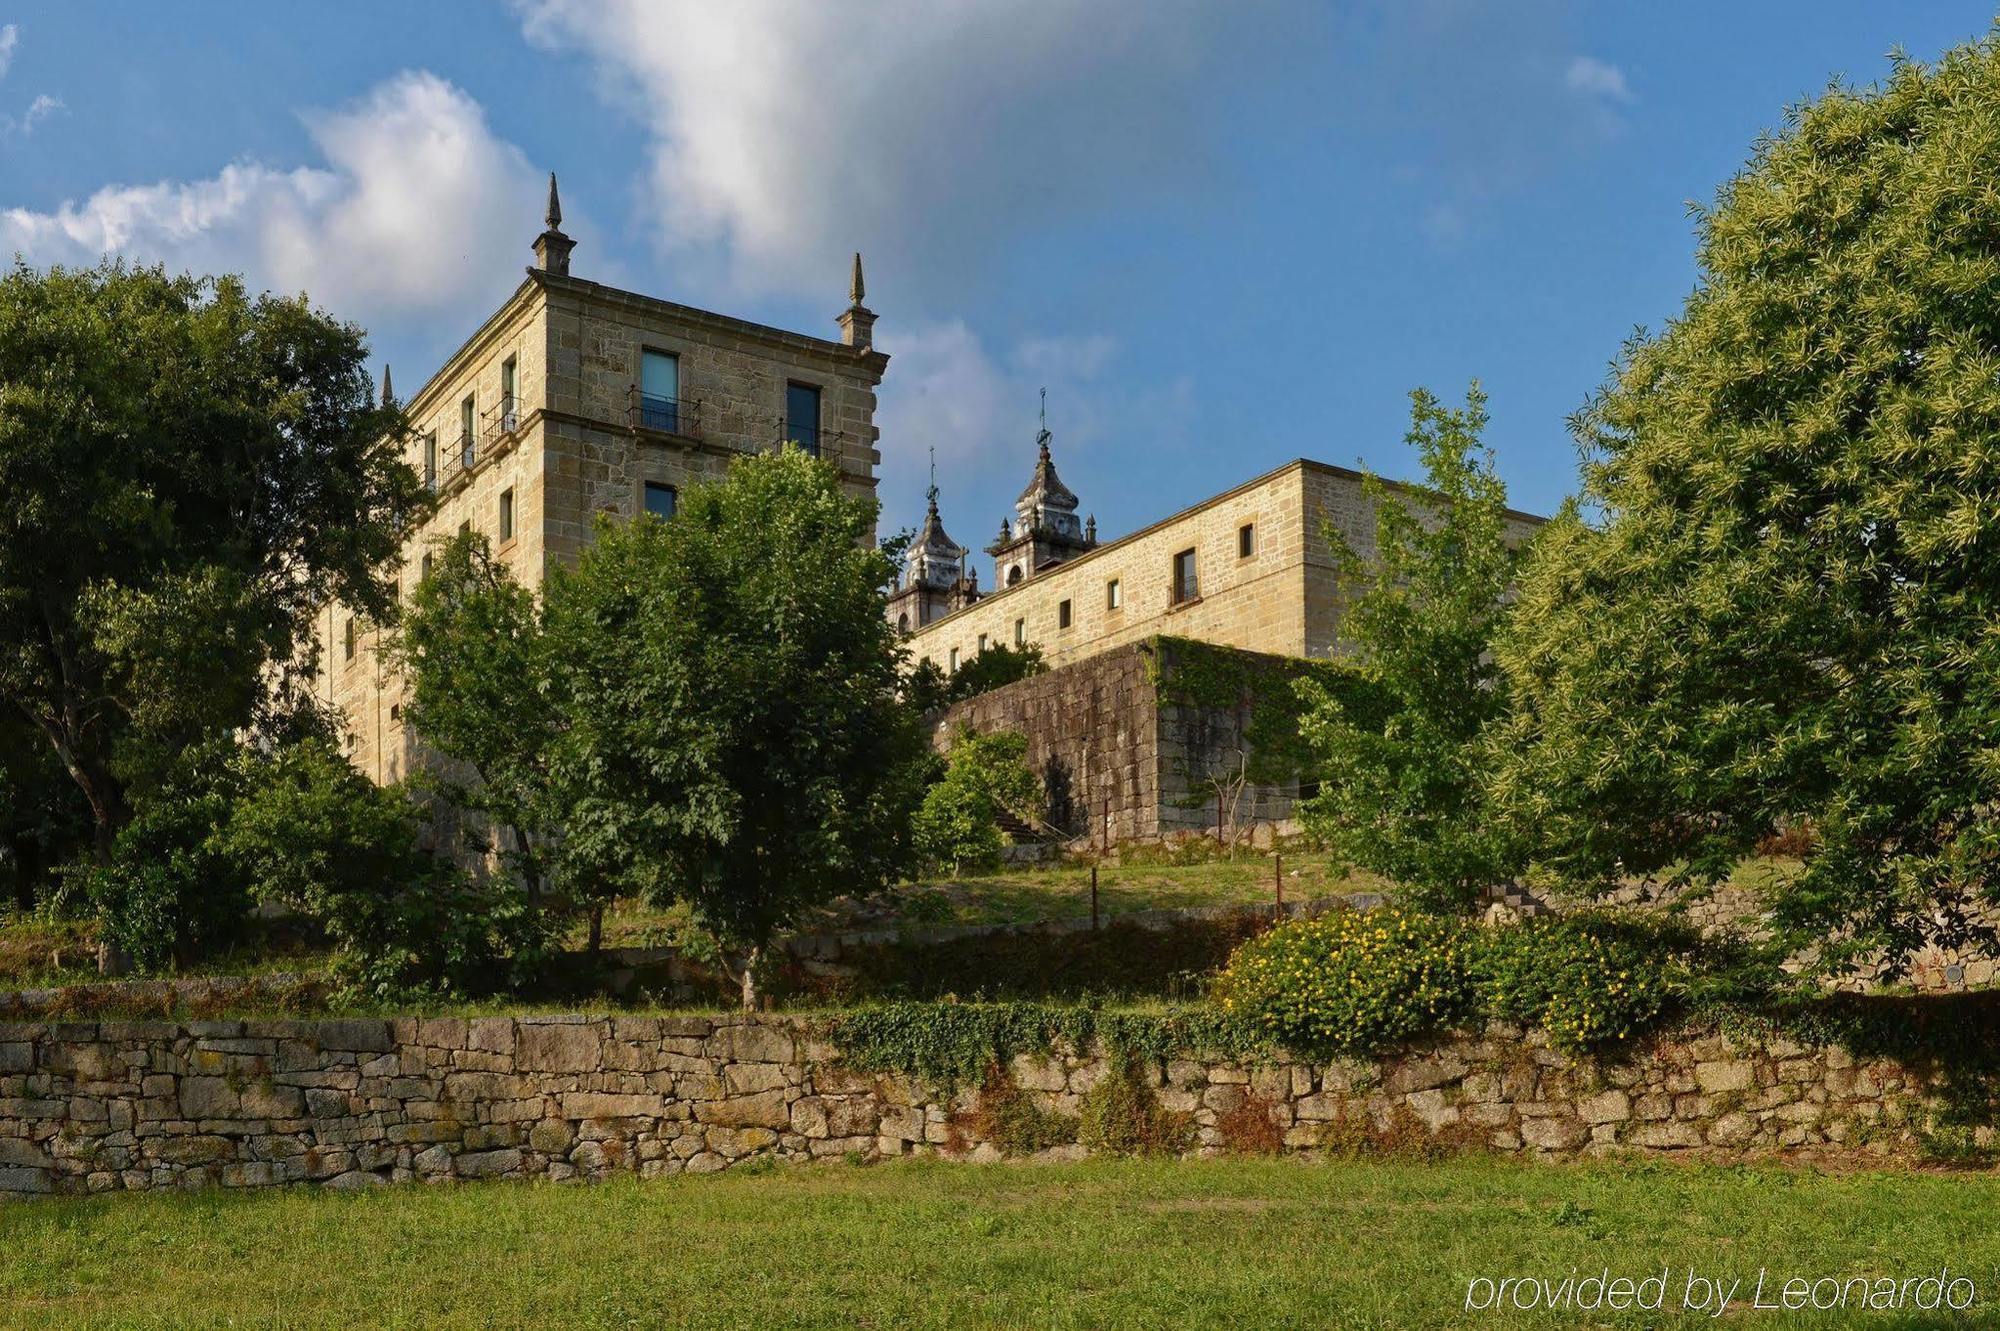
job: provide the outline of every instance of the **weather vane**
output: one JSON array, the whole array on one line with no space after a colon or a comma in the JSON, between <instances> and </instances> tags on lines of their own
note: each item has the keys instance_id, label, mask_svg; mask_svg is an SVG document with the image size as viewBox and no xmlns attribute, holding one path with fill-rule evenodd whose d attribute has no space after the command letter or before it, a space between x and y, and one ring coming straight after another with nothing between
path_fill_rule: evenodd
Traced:
<instances>
[{"instance_id":1,"label":"weather vane","mask_svg":"<svg viewBox=\"0 0 2000 1331\"><path fill-rule=\"evenodd\" d=\"M937 477L935 457L935 444L929 446L929 474L930 478L927 496L932 507L935 508L938 494Z\"/></svg>"}]
</instances>

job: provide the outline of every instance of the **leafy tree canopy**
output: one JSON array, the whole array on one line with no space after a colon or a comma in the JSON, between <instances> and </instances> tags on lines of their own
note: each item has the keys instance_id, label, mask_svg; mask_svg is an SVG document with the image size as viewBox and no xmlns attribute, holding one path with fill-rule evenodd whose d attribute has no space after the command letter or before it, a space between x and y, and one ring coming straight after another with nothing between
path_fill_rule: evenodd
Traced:
<instances>
[{"instance_id":1,"label":"leafy tree canopy","mask_svg":"<svg viewBox=\"0 0 2000 1331\"><path fill-rule=\"evenodd\" d=\"M1512 878L1518 870L1516 849L1490 816L1485 790L1492 727L1507 709L1508 694L1489 650L1516 567L1504 487L1480 438L1486 422L1485 394L1474 383L1462 408L1448 408L1423 389L1412 393L1412 424L1406 440L1423 459L1425 484L1409 491L1368 476L1363 490L1375 509L1373 557L1327 526L1346 609L1341 631L1354 648L1352 679L1309 674L1298 683L1308 707L1300 725L1322 788L1301 807L1304 827L1346 860L1397 881L1429 905L1464 908L1483 887Z\"/></svg>"},{"instance_id":2,"label":"leafy tree canopy","mask_svg":"<svg viewBox=\"0 0 2000 1331\"><path fill-rule=\"evenodd\" d=\"M18 265L0 277L0 568L0 705L34 726L90 803L101 858L131 814L132 796L160 783L187 745L248 725L283 732L305 707L296 679L314 608L334 596L365 614L388 612L394 595L383 575L422 496L416 478L399 458L396 415L373 404L361 331L312 309L304 298L250 297L236 278L198 279L121 266L39 272Z\"/></svg>"},{"instance_id":3,"label":"leafy tree canopy","mask_svg":"<svg viewBox=\"0 0 2000 1331\"><path fill-rule=\"evenodd\" d=\"M1966 907L2000 884L2000 232L2000 46L1990 37L1927 66L1899 58L1881 86L1834 89L1795 110L1698 221L1700 278L1681 315L1656 335L1637 335L1574 426L1585 449L1585 507L1558 521L1523 579L1519 609L1499 651L1519 705L1503 744L1499 792L1571 885L1602 888L1627 872L1713 882L1780 821L1808 819L1819 848L1773 897L1783 935L1834 968L1880 949L1899 959L1930 939L1949 943L1967 932Z\"/></svg>"}]
</instances>

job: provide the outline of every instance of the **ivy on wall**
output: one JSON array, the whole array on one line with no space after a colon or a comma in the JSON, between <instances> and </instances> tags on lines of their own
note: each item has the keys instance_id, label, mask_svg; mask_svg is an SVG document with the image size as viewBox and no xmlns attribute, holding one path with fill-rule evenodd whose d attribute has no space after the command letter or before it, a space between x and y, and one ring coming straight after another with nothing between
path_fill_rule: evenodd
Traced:
<instances>
[{"instance_id":1,"label":"ivy on wall","mask_svg":"<svg viewBox=\"0 0 2000 1331\"><path fill-rule=\"evenodd\" d=\"M994 1064L1004 1065L1016 1055L1082 1054L1096 1049L1137 1058L1165 1058L1178 1052L1202 1052L1237 1058L1275 1053L1267 1041L1246 1024L1211 1006L1188 1006L1146 1012L1110 1011L1095 1007L1028 1003L945 1003L901 1002L860 1009L831 1020L826 1033L850 1065L864 1071L901 1072L944 1087L978 1084Z\"/></svg>"},{"instance_id":2,"label":"ivy on wall","mask_svg":"<svg viewBox=\"0 0 2000 1331\"><path fill-rule=\"evenodd\" d=\"M1371 686L1343 662L1265 655L1180 637L1157 635L1146 646L1146 672L1162 706L1182 706L1204 720L1225 712L1236 715L1245 758L1243 774L1251 784L1276 786L1311 778L1311 754L1301 735L1300 721L1306 705L1298 686L1301 680L1313 678L1338 697L1358 699ZM1184 772L1191 782L1207 779L1206 773Z\"/></svg>"}]
</instances>

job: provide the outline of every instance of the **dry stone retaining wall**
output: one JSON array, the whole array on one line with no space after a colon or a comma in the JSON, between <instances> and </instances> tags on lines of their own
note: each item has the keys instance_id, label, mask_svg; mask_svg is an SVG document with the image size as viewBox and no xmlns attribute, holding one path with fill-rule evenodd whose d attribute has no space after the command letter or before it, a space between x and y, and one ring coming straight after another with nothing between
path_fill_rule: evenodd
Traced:
<instances>
[{"instance_id":1,"label":"dry stone retaining wall","mask_svg":"<svg viewBox=\"0 0 2000 1331\"><path fill-rule=\"evenodd\" d=\"M349 1189L403 1181L495 1177L569 1179L632 1171L645 1175L716 1171L751 1158L877 1157L936 1152L994 1159L999 1147L978 1138L977 1091L928 1089L902 1076L857 1073L807 1024L790 1018L618 1017L0 1024L0 1194L311 1183ZM1143 1066L1164 1107L1193 1117L1202 1153L1224 1152L1250 1100L1292 1152L1353 1149L1385 1136L1555 1157L1616 1150L1697 1152L1728 1157L1784 1148L1895 1153L1916 1145L1924 1089L1896 1063L1782 1043L1737 1049L1718 1036L1660 1043L1624 1066L1576 1062L1503 1028L1385 1064L1243 1063L1191 1056ZM1012 1079L1052 1111L1069 1115L1112 1065L1100 1055L1015 1058Z\"/></svg>"}]
</instances>

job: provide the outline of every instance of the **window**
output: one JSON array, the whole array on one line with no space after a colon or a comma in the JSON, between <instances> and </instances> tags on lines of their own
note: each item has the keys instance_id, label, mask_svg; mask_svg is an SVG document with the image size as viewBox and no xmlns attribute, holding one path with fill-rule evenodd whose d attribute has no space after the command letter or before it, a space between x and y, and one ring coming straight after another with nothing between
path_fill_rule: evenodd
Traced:
<instances>
[{"instance_id":1,"label":"window","mask_svg":"<svg viewBox=\"0 0 2000 1331\"><path fill-rule=\"evenodd\" d=\"M433 572L435 555L427 552L423 557L421 563L421 578L428 578Z\"/></svg>"},{"instance_id":2,"label":"window","mask_svg":"<svg viewBox=\"0 0 2000 1331\"><path fill-rule=\"evenodd\" d=\"M641 357L639 411L640 425L646 428L678 433L680 427L678 417L680 395L677 355L653 350L642 350Z\"/></svg>"},{"instance_id":3,"label":"window","mask_svg":"<svg viewBox=\"0 0 2000 1331\"><path fill-rule=\"evenodd\" d=\"M1009 567L1006 580L1009 587L1019 584L1022 579L1023 573L1019 564Z\"/></svg>"},{"instance_id":4,"label":"window","mask_svg":"<svg viewBox=\"0 0 2000 1331\"><path fill-rule=\"evenodd\" d=\"M979 634L977 649L978 653L983 655L987 650L989 643L989 636L986 634Z\"/></svg>"},{"instance_id":5,"label":"window","mask_svg":"<svg viewBox=\"0 0 2000 1331\"><path fill-rule=\"evenodd\" d=\"M501 369L501 395L502 429L507 432L518 428L517 392L517 360L510 356L503 363Z\"/></svg>"},{"instance_id":6,"label":"window","mask_svg":"<svg viewBox=\"0 0 2000 1331\"><path fill-rule=\"evenodd\" d=\"M796 444L809 455L816 457L820 456L820 388L811 385L792 383L787 385L787 403L785 439Z\"/></svg>"},{"instance_id":7,"label":"window","mask_svg":"<svg viewBox=\"0 0 2000 1331\"><path fill-rule=\"evenodd\" d=\"M432 431L424 437L423 460L423 477L425 488L434 494L438 487L438 441L436 432Z\"/></svg>"},{"instance_id":8,"label":"window","mask_svg":"<svg viewBox=\"0 0 2000 1331\"><path fill-rule=\"evenodd\" d=\"M466 520L461 523L459 530L459 536L469 536L472 531L472 525L470 521Z\"/></svg>"},{"instance_id":9,"label":"window","mask_svg":"<svg viewBox=\"0 0 2000 1331\"><path fill-rule=\"evenodd\" d=\"M909 617L906 611L898 615L898 632L906 635L909 631Z\"/></svg>"},{"instance_id":10,"label":"window","mask_svg":"<svg viewBox=\"0 0 2000 1331\"><path fill-rule=\"evenodd\" d=\"M351 662L355 658L357 646L357 633L355 620L350 615L345 622L344 635L344 660Z\"/></svg>"},{"instance_id":11,"label":"window","mask_svg":"<svg viewBox=\"0 0 2000 1331\"><path fill-rule=\"evenodd\" d=\"M1245 524L1239 528L1238 537L1238 550L1239 558L1248 558L1254 555L1256 547L1254 524Z\"/></svg>"},{"instance_id":12,"label":"window","mask_svg":"<svg viewBox=\"0 0 2000 1331\"><path fill-rule=\"evenodd\" d=\"M1122 591L1120 579L1114 578L1107 581L1106 586L1106 609L1112 611L1120 610L1122 604Z\"/></svg>"},{"instance_id":13,"label":"window","mask_svg":"<svg viewBox=\"0 0 2000 1331\"><path fill-rule=\"evenodd\" d=\"M1072 600L1064 599L1058 605L1058 629L1068 630L1072 624Z\"/></svg>"},{"instance_id":14,"label":"window","mask_svg":"<svg viewBox=\"0 0 2000 1331\"><path fill-rule=\"evenodd\" d=\"M510 488L502 492L499 499L499 534L502 541L513 540L515 533L515 491Z\"/></svg>"},{"instance_id":15,"label":"window","mask_svg":"<svg viewBox=\"0 0 2000 1331\"><path fill-rule=\"evenodd\" d=\"M644 501L645 511L662 519L669 519L676 515L677 507L677 492L673 486L664 483L649 481L644 484Z\"/></svg>"},{"instance_id":16,"label":"window","mask_svg":"<svg viewBox=\"0 0 2000 1331\"><path fill-rule=\"evenodd\" d=\"M1014 646L1019 647L1025 646L1025 618L1017 618L1014 623Z\"/></svg>"},{"instance_id":17,"label":"window","mask_svg":"<svg viewBox=\"0 0 2000 1331\"><path fill-rule=\"evenodd\" d=\"M460 413L460 432L461 466L469 468L474 464L475 454L475 401L473 396L469 395L461 402Z\"/></svg>"},{"instance_id":18,"label":"window","mask_svg":"<svg viewBox=\"0 0 2000 1331\"><path fill-rule=\"evenodd\" d=\"M1193 548L1176 554L1173 558L1172 573L1172 603L1177 604L1196 599L1199 595L1196 568L1196 553Z\"/></svg>"},{"instance_id":19,"label":"window","mask_svg":"<svg viewBox=\"0 0 2000 1331\"><path fill-rule=\"evenodd\" d=\"M952 647L949 653L949 672L955 673L959 667L960 652L958 648Z\"/></svg>"}]
</instances>

